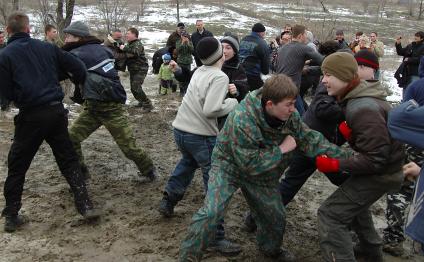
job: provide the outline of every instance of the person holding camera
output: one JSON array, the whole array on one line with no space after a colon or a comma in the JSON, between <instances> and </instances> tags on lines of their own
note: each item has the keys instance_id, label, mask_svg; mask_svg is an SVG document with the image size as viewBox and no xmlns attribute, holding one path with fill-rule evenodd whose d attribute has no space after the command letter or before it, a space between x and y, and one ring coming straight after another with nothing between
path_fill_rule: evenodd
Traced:
<instances>
[{"instance_id":1,"label":"person holding camera","mask_svg":"<svg viewBox=\"0 0 424 262\"><path fill-rule=\"evenodd\" d=\"M193 61L192 54L194 50L194 48L192 42L188 33L184 28L182 31L181 29L181 34L180 38L176 42L177 58L177 62L180 67L183 67L189 70L191 69L191 65ZM188 85L188 82L181 82L179 83L180 89L180 94L182 97L185 93Z\"/></svg>"},{"instance_id":2,"label":"person holding camera","mask_svg":"<svg viewBox=\"0 0 424 262\"><path fill-rule=\"evenodd\" d=\"M407 77L404 92L408 86L413 82L419 79L418 69L420 61L420 57L424 55L424 46L423 42L424 38L424 31L418 31L414 36L414 41L408 45L403 49L401 42L402 37L397 37L395 45L397 54L404 57L403 60L404 69L404 73L406 73Z\"/></svg>"}]
</instances>

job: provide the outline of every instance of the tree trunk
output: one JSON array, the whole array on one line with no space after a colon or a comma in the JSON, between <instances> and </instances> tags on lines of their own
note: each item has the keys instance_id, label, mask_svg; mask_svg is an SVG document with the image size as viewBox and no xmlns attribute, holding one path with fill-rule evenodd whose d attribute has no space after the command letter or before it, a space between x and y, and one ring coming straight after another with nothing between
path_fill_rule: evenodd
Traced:
<instances>
[{"instance_id":1,"label":"tree trunk","mask_svg":"<svg viewBox=\"0 0 424 262\"><path fill-rule=\"evenodd\" d=\"M321 0L319 1L323 9L323 12L328 13L329 13L329 10L325 7L324 2L324 0Z\"/></svg>"},{"instance_id":2,"label":"tree trunk","mask_svg":"<svg viewBox=\"0 0 424 262\"><path fill-rule=\"evenodd\" d=\"M12 5L12 10L15 11L19 10L19 0L13 0Z\"/></svg>"},{"instance_id":3,"label":"tree trunk","mask_svg":"<svg viewBox=\"0 0 424 262\"><path fill-rule=\"evenodd\" d=\"M73 14L75 4L75 0L65 0L65 4L63 0L57 0L56 19L57 31L58 29L60 39L64 40L64 36L63 29L67 27L71 22ZM65 17L64 14L64 3L66 8L65 13Z\"/></svg>"},{"instance_id":4,"label":"tree trunk","mask_svg":"<svg viewBox=\"0 0 424 262\"><path fill-rule=\"evenodd\" d=\"M176 0L177 8L177 22L180 22L179 9L179 0Z\"/></svg>"},{"instance_id":5,"label":"tree trunk","mask_svg":"<svg viewBox=\"0 0 424 262\"><path fill-rule=\"evenodd\" d=\"M423 2L424 0L421 0L420 2L420 6L419 11L418 20L421 20L423 11Z\"/></svg>"}]
</instances>

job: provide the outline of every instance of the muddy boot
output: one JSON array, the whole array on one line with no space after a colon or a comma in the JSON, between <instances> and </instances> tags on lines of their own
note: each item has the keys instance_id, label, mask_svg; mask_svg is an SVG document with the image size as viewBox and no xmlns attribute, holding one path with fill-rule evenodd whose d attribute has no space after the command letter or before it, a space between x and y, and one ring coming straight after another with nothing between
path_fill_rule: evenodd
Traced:
<instances>
[{"instance_id":1,"label":"muddy boot","mask_svg":"<svg viewBox=\"0 0 424 262\"><path fill-rule=\"evenodd\" d=\"M14 232L21 226L28 222L28 219L21 215L6 215L5 218L4 231L7 232L11 233Z\"/></svg>"},{"instance_id":2,"label":"muddy boot","mask_svg":"<svg viewBox=\"0 0 424 262\"><path fill-rule=\"evenodd\" d=\"M242 250L240 246L240 245L237 244L230 241L226 239L222 239L220 240L216 240L211 242L208 247L207 249L210 251L215 251L227 256L233 256L238 255L241 251Z\"/></svg>"},{"instance_id":3,"label":"muddy boot","mask_svg":"<svg viewBox=\"0 0 424 262\"><path fill-rule=\"evenodd\" d=\"M356 259L361 261L368 262L383 262L383 256L382 249L380 245L374 245L374 246L358 244L354 246L354 254Z\"/></svg>"},{"instance_id":4,"label":"muddy boot","mask_svg":"<svg viewBox=\"0 0 424 262\"><path fill-rule=\"evenodd\" d=\"M245 217L244 221L245 227L247 231L252 233L256 231L257 227L257 226L254 219L253 218L251 213L249 212L248 212Z\"/></svg>"},{"instance_id":5,"label":"muddy boot","mask_svg":"<svg viewBox=\"0 0 424 262\"><path fill-rule=\"evenodd\" d=\"M100 217L100 212L94 208L92 203L88 195L87 189L83 177L82 172L74 171L64 175L67 180L68 184L69 184L73 194L76 208L79 213L86 219L96 219Z\"/></svg>"},{"instance_id":6,"label":"muddy boot","mask_svg":"<svg viewBox=\"0 0 424 262\"><path fill-rule=\"evenodd\" d=\"M155 182L158 178L158 176L156 172L156 168L154 168L146 174L144 176L151 182Z\"/></svg>"},{"instance_id":7,"label":"muddy boot","mask_svg":"<svg viewBox=\"0 0 424 262\"><path fill-rule=\"evenodd\" d=\"M164 217L168 218L172 216L174 212L174 208L176 204L176 202L170 199L170 198L167 192L164 192L164 195L161 201L160 200L159 211Z\"/></svg>"},{"instance_id":8,"label":"muddy boot","mask_svg":"<svg viewBox=\"0 0 424 262\"><path fill-rule=\"evenodd\" d=\"M401 257L404 253L405 251L403 247L403 242L394 242L390 243L385 243L383 246L382 250L387 253L393 256L397 257Z\"/></svg>"},{"instance_id":9,"label":"muddy boot","mask_svg":"<svg viewBox=\"0 0 424 262\"><path fill-rule=\"evenodd\" d=\"M282 249L277 252L277 253L269 255L270 254L266 254L264 255L271 258L275 261L284 262L292 262L296 261L296 259L294 255L290 252L288 250Z\"/></svg>"},{"instance_id":10,"label":"muddy boot","mask_svg":"<svg viewBox=\"0 0 424 262\"><path fill-rule=\"evenodd\" d=\"M151 104L149 100L149 103L144 104L142 107L142 108L141 112L143 113L147 113L151 112L154 108L152 104Z\"/></svg>"}]
</instances>

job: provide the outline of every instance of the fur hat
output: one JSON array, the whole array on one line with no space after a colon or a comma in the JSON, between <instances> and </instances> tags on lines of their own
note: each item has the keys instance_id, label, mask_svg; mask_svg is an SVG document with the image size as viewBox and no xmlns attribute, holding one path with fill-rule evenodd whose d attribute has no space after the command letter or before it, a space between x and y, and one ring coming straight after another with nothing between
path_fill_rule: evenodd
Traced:
<instances>
[{"instance_id":1,"label":"fur hat","mask_svg":"<svg viewBox=\"0 0 424 262\"><path fill-rule=\"evenodd\" d=\"M77 21L70 24L70 25L63 30L63 32L69 34L79 37L83 37L90 36L89 29L87 25L80 21Z\"/></svg>"},{"instance_id":2,"label":"fur hat","mask_svg":"<svg viewBox=\"0 0 424 262\"><path fill-rule=\"evenodd\" d=\"M345 82L351 82L357 75L358 65L353 55L349 53L343 52L337 52L327 56L324 60L321 66L323 73L327 73L334 76L339 79Z\"/></svg>"},{"instance_id":3,"label":"fur hat","mask_svg":"<svg viewBox=\"0 0 424 262\"><path fill-rule=\"evenodd\" d=\"M239 44L237 36L231 35L227 35L221 39L221 43L226 43L230 45L237 54L239 51Z\"/></svg>"},{"instance_id":4,"label":"fur hat","mask_svg":"<svg viewBox=\"0 0 424 262\"><path fill-rule=\"evenodd\" d=\"M265 32L266 30L266 29L263 24L259 23L255 23L257 24L254 24L252 28L252 32L257 32L257 33L261 32Z\"/></svg>"},{"instance_id":5,"label":"fur hat","mask_svg":"<svg viewBox=\"0 0 424 262\"><path fill-rule=\"evenodd\" d=\"M215 64L218 60L222 58L223 54L222 46L221 45L220 41L213 37L206 37L201 39L197 45L196 50L197 54L201 61L204 65L211 65Z\"/></svg>"},{"instance_id":6,"label":"fur hat","mask_svg":"<svg viewBox=\"0 0 424 262\"><path fill-rule=\"evenodd\" d=\"M378 57L372 52L365 49L362 49L354 55L355 58L358 64L359 65L363 65L369 67L370 67L376 70L379 68L379 64Z\"/></svg>"}]
</instances>

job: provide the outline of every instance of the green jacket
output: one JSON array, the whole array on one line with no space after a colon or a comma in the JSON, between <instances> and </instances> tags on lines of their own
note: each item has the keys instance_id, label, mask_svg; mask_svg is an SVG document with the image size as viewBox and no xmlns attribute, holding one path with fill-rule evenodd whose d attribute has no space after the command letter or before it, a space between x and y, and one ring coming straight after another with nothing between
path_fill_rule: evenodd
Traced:
<instances>
[{"instance_id":1,"label":"green jacket","mask_svg":"<svg viewBox=\"0 0 424 262\"><path fill-rule=\"evenodd\" d=\"M123 50L126 54L127 56L127 67L130 72L133 71L147 71L148 69L148 64L146 56L145 57L144 47L140 40L138 39L127 43Z\"/></svg>"},{"instance_id":2,"label":"green jacket","mask_svg":"<svg viewBox=\"0 0 424 262\"><path fill-rule=\"evenodd\" d=\"M159 71L158 78L162 80L172 80L173 78L173 73L171 69L169 68L169 64L166 64L162 63L162 64Z\"/></svg>"},{"instance_id":3,"label":"green jacket","mask_svg":"<svg viewBox=\"0 0 424 262\"><path fill-rule=\"evenodd\" d=\"M191 65L193 61L192 54L194 50L193 44L192 43L190 39L189 42L185 44L183 44L181 43L181 39L178 39L176 43L176 47L178 56L177 59L177 63L180 64Z\"/></svg>"},{"instance_id":4,"label":"green jacket","mask_svg":"<svg viewBox=\"0 0 424 262\"><path fill-rule=\"evenodd\" d=\"M351 155L350 151L338 147L332 144L325 139L322 134L307 127L302 121L298 112L294 112L286 122L279 129L271 128L268 124L265 119L261 101L261 93L262 89L249 93L243 101L230 113L222 130L217 138L217 143L214 149L212 157L212 165L226 165L230 171L236 175L242 176L257 183L277 182L283 172L288 166L291 159L292 153L281 154L279 146L287 135L291 135L296 141L298 149L310 157L314 157L318 155L325 154L331 157L342 158L346 158Z\"/></svg>"}]
</instances>

